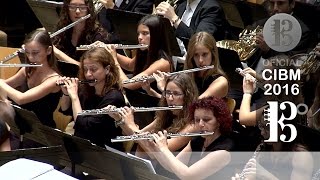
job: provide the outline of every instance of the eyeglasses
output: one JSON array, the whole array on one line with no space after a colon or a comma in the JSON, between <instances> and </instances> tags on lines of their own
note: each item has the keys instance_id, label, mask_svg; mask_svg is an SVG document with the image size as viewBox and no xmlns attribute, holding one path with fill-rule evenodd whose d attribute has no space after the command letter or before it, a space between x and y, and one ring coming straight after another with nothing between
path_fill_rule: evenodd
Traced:
<instances>
[{"instance_id":1,"label":"eyeglasses","mask_svg":"<svg viewBox=\"0 0 320 180\"><path fill-rule=\"evenodd\" d=\"M70 11L74 11L75 12L78 8L80 11L81 12L86 12L88 10L88 6L82 5L68 5L69 12Z\"/></svg>"},{"instance_id":2,"label":"eyeglasses","mask_svg":"<svg viewBox=\"0 0 320 180\"><path fill-rule=\"evenodd\" d=\"M164 91L164 94L163 94L165 98L169 98L171 96L174 98L181 98L185 95L182 93L181 93L174 91Z\"/></svg>"}]
</instances>

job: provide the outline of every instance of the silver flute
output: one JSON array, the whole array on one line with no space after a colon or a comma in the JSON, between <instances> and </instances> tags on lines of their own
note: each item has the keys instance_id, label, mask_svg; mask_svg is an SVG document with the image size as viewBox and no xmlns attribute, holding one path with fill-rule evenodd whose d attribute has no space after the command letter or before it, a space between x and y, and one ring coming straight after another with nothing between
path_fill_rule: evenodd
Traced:
<instances>
[{"instance_id":1,"label":"silver flute","mask_svg":"<svg viewBox=\"0 0 320 180\"><path fill-rule=\"evenodd\" d=\"M180 71L169 73L167 73L169 77L170 76L177 74L186 73L190 73L204 70L213 69L214 67L214 65L209 65L211 66L205 66L198 68L194 68ZM152 80L156 78L152 75L148 76L147 76L136 78L130 79L122 81L123 84L133 83L137 82L141 82L147 80Z\"/></svg>"},{"instance_id":2,"label":"silver flute","mask_svg":"<svg viewBox=\"0 0 320 180\"><path fill-rule=\"evenodd\" d=\"M265 91L266 89L264 87L256 78L249 74L252 79L253 79L256 84L256 86ZM235 71L244 77L245 77L246 73L245 74L241 68L236 68L236 70Z\"/></svg>"},{"instance_id":3,"label":"silver flute","mask_svg":"<svg viewBox=\"0 0 320 180\"><path fill-rule=\"evenodd\" d=\"M81 84L88 84L97 82L97 80L95 79L93 80L79 80L78 83ZM61 86L66 84L65 83L56 83L57 86Z\"/></svg>"},{"instance_id":4,"label":"silver flute","mask_svg":"<svg viewBox=\"0 0 320 180\"><path fill-rule=\"evenodd\" d=\"M8 64L10 63L6 64L0 63L0 67L40 67L43 65L41 64Z\"/></svg>"},{"instance_id":5,"label":"silver flute","mask_svg":"<svg viewBox=\"0 0 320 180\"><path fill-rule=\"evenodd\" d=\"M55 32L51 34L50 33L50 38L52 38L61 33L69 29L79 23L87 19L92 15L90 14L87 15L80 18L76 21L66 26ZM11 54L5 57L4 58L4 59L0 61L0 63L4 63L16 57L19 53L23 53L26 51L22 48L19 49Z\"/></svg>"},{"instance_id":6,"label":"silver flute","mask_svg":"<svg viewBox=\"0 0 320 180\"><path fill-rule=\"evenodd\" d=\"M111 44L109 45L113 45L115 48L116 49L133 49L148 48L148 45L141 44L135 45L131 45L115 44ZM87 50L98 47L104 47L108 45L108 44L104 44L106 45L81 45L78 47L76 47L76 50Z\"/></svg>"},{"instance_id":7,"label":"silver flute","mask_svg":"<svg viewBox=\"0 0 320 180\"><path fill-rule=\"evenodd\" d=\"M153 138L152 134L132 134L134 135L124 136L118 136L114 139L111 139L111 142L124 142L128 141L145 140L153 140ZM183 137L189 137L202 136L206 136L214 134L214 132L200 132L198 133L168 133L167 136L168 139L172 138Z\"/></svg>"},{"instance_id":8,"label":"silver flute","mask_svg":"<svg viewBox=\"0 0 320 180\"><path fill-rule=\"evenodd\" d=\"M171 110L179 110L183 109L183 106L170 106L166 107L130 107L132 108L134 112L143 112L154 111ZM93 115L108 114L118 112L120 111L120 108L116 108L114 109L108 109L110 110L103 109L99 109L85 110L81 110L83 111L77 114L79 115Z\"/></svg>"},{"instance_id":9,"label":"silver flute","mask_svg":"<svg viewBox=\"0 0 320 180\"><path fill-rule=\"evenodd\" d=\"M253 157L252 155L251 159L256 159L261 150L264 148L264 143L262 143L258 145L254 153L253 152ZM245 180L246 178L244 174L244 170L247 168L249 168L246 164L242 171L239 175L240 180Z\"/></svg>"}]
</instances>

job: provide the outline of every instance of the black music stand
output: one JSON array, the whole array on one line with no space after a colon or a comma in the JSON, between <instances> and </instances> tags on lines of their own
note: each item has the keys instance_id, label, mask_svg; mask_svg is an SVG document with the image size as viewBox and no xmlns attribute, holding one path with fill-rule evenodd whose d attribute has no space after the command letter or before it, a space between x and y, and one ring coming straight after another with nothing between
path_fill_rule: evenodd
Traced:
<instances>
[{"instance_id":1,"label":"black music stand","mask_svg":"<svg viewBox=\"0 0 320 180\"><path fill-rule=\"evenodd\" d=\"M51 147L32 148L26 149L22 149L14 150L10 151L0 152L0 166L12 160L14 160L20 158L26 158L51 164L55 165L59 165L59 164L56 157L61 153L62 153L62 147L60 146L53 146Z\"/></svg>"},{"instance_id":2,"label":"black music stand","mask_svg":"<svg viewBox=\"0 0 320 180\"><path fill-rule=\"evenodd\" d=\"M59 20L59 14L61 9L63 5L63 2L50 1L42 0L27 0L28 3L31 8L45 29L49 32L54 32L56 27L56 25Z\"/></svg>"},{"instance_id":3,"label":"black music stand","mask_svg":"<svg viewBox=\"0 0 320 180\"><path fill-rule=\"evenodd\" d=\"M63 149L65 150L72 165L72 173L73 177L77 172L84 172L88 173L93 176L101 178L110 179L163 179L162 177L151 173L147 168L146 164L136 160L126 157L128 156L119 155L122 153L115 153L116 149L112 152L100 147L93 144L90 141L55 130L49 127L42 126L41 129L46 132L47 138L50 145L58 144L62 143Z\"/></svg>"},{"instance_id":4,"label":"black music stand","mask_svg":"<svg viewBox=\"0 0 320 180\"><path fill-rule=\"evenodd\" d=\"M138 22L147 14L126 11L114 9L108 9L106 14L106 18L110 20L113 25L114 29L115 27L115 33L119 36L121 44L136 44L138 43L137 36L137 28ZM164 25L164 28L166 33L162 36L167 39L169 44L168 44L171 55L177 56L181 56L181 52L174 33L174 29L172 28L171 24L168 19L164 18L161 18L161 20Z\"/></svg>"},{"instance_id":5,"label":"black music stand","mask_svg":"<svg viewBox=\"0 0 320 180\"><path fill-rule=\"evenodd\" d=\"M20 132L20 147L23 147L23 140L24 136L25 136L30 139L44 145L47 145L47 141L44 135L39 129L40 126L44 126L42 124L36 115L31 111L22 108L16 105L11 105L14 109L16 114L15 119L15 124L8 124L18 128Z\"/></svg>"}]
</instances>

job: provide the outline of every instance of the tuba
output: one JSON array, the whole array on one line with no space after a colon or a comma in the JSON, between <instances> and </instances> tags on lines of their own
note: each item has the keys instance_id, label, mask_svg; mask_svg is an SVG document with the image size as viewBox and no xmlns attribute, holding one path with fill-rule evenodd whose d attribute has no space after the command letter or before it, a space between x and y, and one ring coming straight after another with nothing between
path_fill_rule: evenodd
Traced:
<instances>
[{"instance_id":1,"label":"tuba","mask_svg":"<svg viewBox=\"0 0 320 180\"><path fill-rule=\"evenodd\" d=\"M244 29L239 35L239 39L238 41L232 40L225 40L219 41L216 43L217 47L236 51L241 61L245 61L249 58L255 53L257 49L255 41L255 38L257 34L262 32L263 28L262 26L257 26L256 28L252 30Z\"/></svg>"}]
</instances>

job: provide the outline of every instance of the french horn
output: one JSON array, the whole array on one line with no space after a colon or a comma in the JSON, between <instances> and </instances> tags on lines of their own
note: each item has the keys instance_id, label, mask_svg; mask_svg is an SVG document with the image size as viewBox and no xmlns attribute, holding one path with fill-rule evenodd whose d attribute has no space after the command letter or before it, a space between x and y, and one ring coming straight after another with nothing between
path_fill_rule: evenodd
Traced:
<instances>
[{"instance_id":1,"label":"french horn","mask_svg":"<svg viewBox=\"0 0 320 180\"><path fill-rule=\"evenodd\" d=\"M255 38L257 34L262 32L263 28L262 26L257 26L254 30L244 29L239 35L239 39L238 41L232 40L225 40L219 41L216 43L217 47L236 51L241 61L245 61L249 58L255 53L257 49L255 41Z\"/></svg>"}]
</instances>

